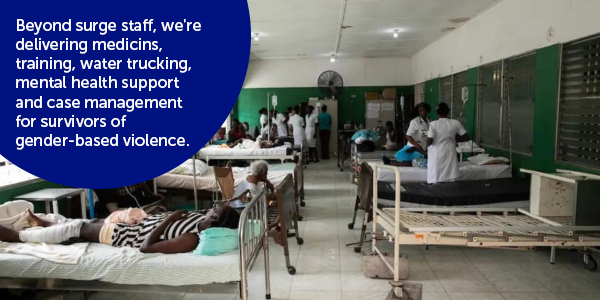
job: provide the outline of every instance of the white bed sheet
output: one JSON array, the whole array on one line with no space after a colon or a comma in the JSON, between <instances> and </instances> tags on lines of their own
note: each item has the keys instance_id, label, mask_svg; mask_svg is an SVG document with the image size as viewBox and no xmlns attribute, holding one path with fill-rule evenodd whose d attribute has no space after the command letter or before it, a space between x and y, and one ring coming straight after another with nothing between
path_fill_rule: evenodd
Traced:
<instances>
[{"instance_id":1,"label":"white bed sheet","mask_svg":"<svg viewBox=\"0 0 600 300\"><path fill-rule=\"evenodd\" d=\"M0 254L0 277L15 278L48 278L92 281L96 280L118 284L140 284L176 286L234 282L240 280L239 252L235 251L215 256L204 256L194 255L190 253L166 255L162 254L143 254L136 249L128 248L119 248L98 244L90 244L85 255L80 258L80 262L75 265L59 264L28 255L8 254Z\"/></svg>"},{"instance_id":2,"label":"white bed sheet","mask_svg":"<svg viewBox=\"0 0 600 300\"><path fill-rule=\"evenodd\" d=\"M194 176L189 175L172 174L168 173L160 176L155 179L158 188L178 188L192 190L194 189ZM288 174L292 174L295 166L294 164L282 164L282 167L276 167L270 166L268 175L267 177L272 184L276 186L283 181ZM198 190L213 191L217 191L218 189L212 166L205 174L196 177L196 186ZM234 168L234 185L236 186L247 177L249 173L247 168Z\"/></svg>"},{"instance_id":3,"label":"white bed sheet","mask_svg":"<svg viewBox=\"0 0 600 300\"><path fill-rule=\"evenodd\" d=\"M277 147L272 148L256 149L249 149L221 148L217 145L210 145L201 149L198 153L202 156L208 156L209 159L211 155L212 156L285 156L288 150L287 149L292 147L288 145Z\"/></svg>"},{"instance_id":4,"label":"white bed sheet","mask_svg":"<svg viewBox=\"0 0 600 300\"><path fill-rule=\"evenodd\" d=\"M463 162L459 162L460 181L479 180L504 178L508 178L512 177L510 165L500 164L502 165L487 165L481 166L473 164L467 161ZM401 174L401 183L418 182L427 182L427 168L407 167L399 167ZM379 169L378 174L378 181L389 182L395 182L395 175L394 171L387 169ZM368 163L372 165L379 162Z\"/></svg>"}]
</instances>

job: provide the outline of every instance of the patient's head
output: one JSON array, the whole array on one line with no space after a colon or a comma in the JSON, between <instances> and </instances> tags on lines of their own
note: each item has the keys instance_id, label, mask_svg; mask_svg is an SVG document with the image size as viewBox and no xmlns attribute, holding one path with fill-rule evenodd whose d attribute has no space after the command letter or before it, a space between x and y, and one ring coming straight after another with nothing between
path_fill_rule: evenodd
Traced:
<instances>
[{"instance_id":1,"label":"patient's head","mask_svg":"<svg viewBox=\"0 0 600 300\"><path fill-rule=\"evenodd\" d=\"M249 123L247 122L243 122L243 128L246 130L244 131L249 131Z\"/></svg>"},{"instance_id":2,"label":"patient's head","mask_svg":"<svg viewBox=\"0 0 600 300\"><path fill-rule=\"evenodd\" d=\"M216 227L228 228L233 229L237 229L239 224L240 214L233 208L228 205L223 205L213 209L208 212L204 221L199 224L199 230L201 231L205 229Z\"/></svg>"},{"instance_id":3,"label":"patient's head","mask_svg":"<svg viewBox=\"0 0 600 300\"><path fill-rule=\"evenodd\" d=\"M266 179L267 179L268 171L268 164L266 161L262 160L258 160L251 163L250 167L250 171L251 175L256 177L260 181Z\"/></svg>"}]
</instances>

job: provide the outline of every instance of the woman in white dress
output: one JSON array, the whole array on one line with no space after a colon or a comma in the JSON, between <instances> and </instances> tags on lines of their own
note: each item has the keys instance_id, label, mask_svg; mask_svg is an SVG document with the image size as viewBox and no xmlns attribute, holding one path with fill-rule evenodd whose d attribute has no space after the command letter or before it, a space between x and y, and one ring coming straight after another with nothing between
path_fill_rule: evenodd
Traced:
<instances>
[{"instance_id":1,"label":"woman in white dress","mask_svg":"<svg viewBox=\"0 0 600 300\"><path fill-rule=\"evenodd\" d=\"M299 108L298 106L292 109L288 123L292 128L293 135L294 141L294 148L301 148L302 144L306 138L305 134L304 125L305 127L304 119L297 114Z\"/></svg>"},{"instance_id":2,"label":"woman in white dress","mask_svg":"<svg viewBox=\"0 0 600 300\"><path fill-rule=\"evenodd\" d=\"M268 112L267 108L264 108L264 107L259 110L260 118L260 122L261 130L260 132L262 137L265 138L268 134L268 124L269 120L268 116Z\"/></svg>"},{"instance_id":3,"label":"woman in white dress","mask_svg":"<svg viewBox=\"0 0 600 300\"><path fill-rule=\"evenodd\" d=\"M453 182L459 177L459 173L456 149L457 142L465 142L471 139L462 125L459 121L447 118L450 112L450 108L447 104L442 102L437 106L436 111L439 117L439 120L431 122L428 133L427 143L428 163L428 171L427 175L428 183L449 182Z\"/></svg>"},{"instance_id":4,"label":"woman in white dress","mask_svg":"<svg viewBox=\"0 0 600 300\"><path fill-rule=\"evenodd\" d=\"M319 162L318 155L316 150L317 132L319 123L318 122L318 114L313 106L308 106L308 113L306 116L306 142L309 152L309 161L314 162Z\"/></svg>"}]
</instances>

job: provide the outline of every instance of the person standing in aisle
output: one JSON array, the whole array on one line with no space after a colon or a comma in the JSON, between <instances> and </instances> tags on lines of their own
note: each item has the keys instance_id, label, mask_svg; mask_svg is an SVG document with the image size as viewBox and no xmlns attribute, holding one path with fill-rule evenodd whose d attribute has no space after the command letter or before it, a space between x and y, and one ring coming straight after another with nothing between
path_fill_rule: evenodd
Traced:
<instances>
[{"instance_id":1,"label":"person standing in aisle","mask_svg":"<svg viewBox=\"0 0 600 300\"><path fill-rule=\"evenodd\" d=\"M268 134L268 124L269 120L268 116L268 112L267 108L264 108L264 107L259 110L260 118L260 123L261 129L260 134L264 139Z\"/></svg>"},{"instance_id":2,"label":"person standing in aisle","mask_svg":"<svg viewBox=\"0 0 600 300\"><path fill-rule=\"evenodd\" d=\"M306 116L306 140L307 146L309 150L309 160L312 162L319 162L318 154L316 150L316 146L317 130L319 126L318 114L315 110L315 106L308 106L308 113Z\"/></svg>"},{"instance_id":3,"label":"person standing in aisle","mask_svg":"<svg viewBox=\"0 0 600 300\"><path fill-rule=\"evenodd\" d=\"M304 119L298 115L299 108L297 105L290 114L290 117L288 123L291 126L294 140L294 148L301 148L303 143L305 139L305 134L304 125L305 127Z\"/></svg>"},{"instance_id":4,"label":"person standing in aisle","mask_svg":"<svg viewBox=\"0 0 600 300\"><path fill-rule=\"evenodd\" d=\"M453 182L460 176L456 152L456 146L457 142L466 142L471 139L460 122L453 119L449 119L450 109L446 103L443 102L438 105L436 109L439 119L430 123L426 141L428 157L427 171L427 181L431 184L441 182Z\"/></svg>"},{"instance_id":5,"label":"person standing in aisle","mask_svg":"<svg viewBox=\"0 0 600 300\"><path fill-rule=\"evenodd\" d=\"M322 104L321 108L321 112L318 116L319 130L319 135L321 142L321 159L327 160L331 158L330 157L329 142L331 134L331 124L332 120L331 116L327 111L327 106Z\"/></svg>"}]
</instances>

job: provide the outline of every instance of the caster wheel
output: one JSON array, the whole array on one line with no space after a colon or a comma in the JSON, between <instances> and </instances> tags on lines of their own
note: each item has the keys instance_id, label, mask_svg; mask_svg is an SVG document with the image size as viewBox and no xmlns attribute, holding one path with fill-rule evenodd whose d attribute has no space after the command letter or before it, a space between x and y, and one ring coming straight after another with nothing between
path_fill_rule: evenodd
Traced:
<instances>
[{"instance_id":1,"label":"caster wheel","mask_svg":"<svg viewBox=\"0 0 600 300\"><path fill-rule=\"evenodd\" d=\"M303 245L304 241L302 238L297 238L297 244L299 245Z\"/></svg>"},{"instance_id":2,"label":"caster wheel","mask_svg":"<svg viewBox=\"0 0 600 300\"><path fill-rule=\"evenodd\" d=\"M288 268L288 272L290 275L294 275L296 274L296 270L295 267L291 266L289 267Z\"/></svg>"},{"instance_id":3,"label":"caster wheel","mask_svg":"<svg viewBox=\"0 0 600 300\"><path fill-rule=\"evenodd\" d=\"M266 297L264 297L268 300L271 299L271 294L266 294Z\"/></svg>"},{"instance_id":4,"label":"caster wheel","mask_svg":"<svg viewBox=\"0 0 600 300\"><path fill-rule=\"evenodd\" d=\"M305 207L306 205L307 204L303 201L301 201L300 205L301 207Z\"/></svg>"},{"instance_id":5,"label":"caster wheel","mask_svg":"<svg viewBox=\"0 0 600 300\"><path fill-rule=\"evenodd\" d=\"M429 250L429 246L427 245L426 244L425 250Z\"/></svg>"},{"instance_id":6,"label":"caster wheel","mask_svg":"<svg viewBox=\"0 0 600 300\"><path fill-rule=\"evenodd\" d=\"M355 247L354 248L354 252L356 253L360 253L362 249L362 247L357 247L359 246Z\"/></svg>"},{"instance_id":7,"label":"caster wheel","mask_svg":"<svg viewBox=\"0 0 600 300\"><path fill-rule=\"evenodd\" d=\"M354 224L353 223L349 223L348 225L348 229L352 230L354 228Z\"/></svg>"},{"instance_id":8,"label":"caster wheel","mask_svg":"<svg viewBox=\"0 0 600 300\"><path fill-rule=\"evenodd\" d=\"M300 198L302 202L303 200L304 202L305 197L303 194Z\"/></svg>"},{"instance_id":9,"label":"caster wheel","mask_svg":"<svg viewBox=\"0 0 600 300\"><path fill-rule=\"evenodd\" d=\"M303 217L301 216L296 217L298 218L298 221L303 221Z\"/></svg>"},{"instance_id":10,"label":"caster wheel","mask_svg":"<svg viewBox=\"0 0 600 300\"><path fill-rule=\"evenodd\" d=\"M593 271L597 270L598 264L597 266L597 262L591 255L587 254L584 254L584 259L583 263L585 268L588 270Z\"/></svg>"}]
</instances>

